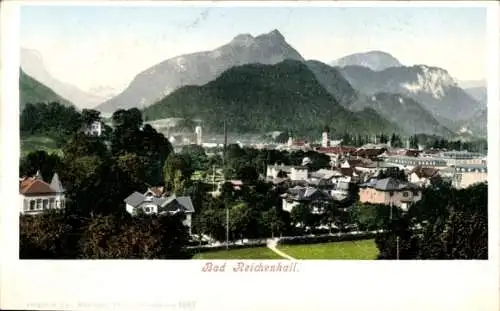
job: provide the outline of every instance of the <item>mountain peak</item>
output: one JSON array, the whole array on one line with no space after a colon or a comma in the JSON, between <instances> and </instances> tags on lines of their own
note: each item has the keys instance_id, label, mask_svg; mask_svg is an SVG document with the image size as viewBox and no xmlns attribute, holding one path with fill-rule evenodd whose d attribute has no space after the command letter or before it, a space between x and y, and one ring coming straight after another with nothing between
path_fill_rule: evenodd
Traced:
<instances>
[{"instance_id":1,"label":"mountain peak","mask_svg":"<svg viewBox=\"0 0 500 311\"><path fill-rule=\"evenodd\" d=\"M333 65L342 67L349 66L361 66L369 68L374 71L381 71L391 67L401 67L402 65L394 56L389 53L383 51L377 50L373 50L371 51L351 54L340 58L333 62L332 63Z\"/></svg>"},{"instance_id":2,"label":"mountain peak","mask_svg":"<svg viewBox=\"0 0 500 311\"><path fill-rule=\"evenodd\" d=\"M233 38L232 42L242 42L253 41L254 37L250 34L246 33L244 34L240 34Z\"/></svg>"},{"instance_id":3,"label":"mountain peak","mask_svg":"<svg viewBox=\"0 0 500 311\"><path fill-rule=\"evenodd\" d=\"M268 36L281 38L282 39L284 39L284 37L278 29L276 29L272 30L272 31L268 33Z\"/></svg>"},{"instance_id":4,"label":"mountain peak","mask_svg":"<svg viewBox=\"0 0 500 311\"><path fill-rule=\"evenodd\" d=\"M285 38L281 32L277 29L275 29L265 34L260 35L256 38L263 39L272 39L280 41L284 41L285 39Z\"/></svg>"}]
</instances>

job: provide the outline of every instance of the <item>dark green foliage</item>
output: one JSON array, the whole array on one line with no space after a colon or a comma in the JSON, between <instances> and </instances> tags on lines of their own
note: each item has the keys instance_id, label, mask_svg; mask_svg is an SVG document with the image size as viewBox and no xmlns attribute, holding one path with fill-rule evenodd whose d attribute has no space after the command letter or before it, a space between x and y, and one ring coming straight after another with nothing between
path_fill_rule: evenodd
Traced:
<instances>
[{"instance_id":1,"label":"dark green foliage","mask_svg":"<svg viewBox=\"0 0 500 311\"><path fill-rule=\"evenodd\" d=\"M182 220L177 216L147 216L131 217L127 215L116 215L96 216L89 218L76 217L68 213L48 213L38 216L20 216L20 259L76 259L80 258L91 259L186 259L190 257L184 247L188 240L187 230L182 224Z\"/></svg>"},{"instance_id":2,"label":"dark green foliage","mask_svg":"<svg viewBox=\"0 0 500 311\"><path fill-rule=\"evenodd\" d=\"M391 167L385 169L380 172L377 178L381 179L391 177L398 180L403 181L407 181L407 176L403 170L396 167Z\"/></svg>"},{"instance_id":3,"label":"dark green foliage","mask_svg":"<svg viewBox=\"0 0 500 311\"><path fill-rule=\"evenodd\" d=\"M62 161L60 157L54 154L48 154L44 151L36 151L30 153L21 159L20 164L20 176L34 176L39 169L43 179L43 180L50 181L55 172L60 173L65 170Z\"/></svg>"},{"instance_id":4,"label":"dark green foliage","mask_svg":"<svg viewBox=\"0 0 500 311\"><path fill-rule=\"evenodd\" d=\"M488 188L487 184L480 184L464 189L458 190L445 183L439 182L424 191L422 200L411 206L409 211L397 221L390 224L390 230L376 239L377 245L380 251L380 259L396 259L397 241L395 237L399 236L399 259L488 259L488 218L487 214Z\"/></svg>"},{"instance_id":5,"label":"dark green foliage","mask_svg":"<svg viewBox=\"0 0 500 311\"><path fill-rule=\"evenodd\" d=\"M358 226L359 230L364 231L381 230L389 228L391 223L391 216L393 220L400 219L403 211L399 208L394 206L392 207L386 205L374 204L356 204L350 212L351 214L351 220Z\"/></svg>"},{"instance_id":6,"label":"dark green foliage","mask_svg":"<svg viewBox=\"0 0 500 311\"><path fill-rule=\"evenodd\" d=\"M223 120L227 120L227 126L236 133L257 133L294 128L295 133L319 135L323 127L317 124L328 124L333 131L346 131L364 133L381 132L396 128L373 111L356 113L346 110L321 85L306 65L300 62L288 60L276 65L251 64L232 68L226 71L215 80L203 86L187 86L179 89L157 103L145 109L144 114L151 120L170 117L179 117L191 119L199 118L204 121L204 125L210 132L223 132Z\"/></svg>"},{"instance_id":7,"label":"dark green foliage","mask_svg":"<svg viewBox=\"0 0 500 311\"><path fill-rule=\"evenodd\" d=\"M20 129L21 135L42 134L51 134L57 137L66 137L75 133L82 127L82 121L80 113L72 106L67 107L55 102L51 102L47 104L43 103L30 104L32 103L27 103L25 109L21 112L20 121Z\"/></svg>"},{"instance_id":8,"label":"dark green foliage","mask_svg":"<svg viewBox=\"0 0 500 311\"><path fill-rule=\"evenodd\" d=\"M28 103L34 104L35 103L39 103L58 102L67 107L74 105L68 100L55 93L53 90L34 79L28 75L22 70L20 70L19 85L20 98L19 102L20 106L20 111L21 113Z\"/></svg>"},{"instance_id":9,"label":"dark green foliage","mask_svg":"<svg viewBox=\"0 0 500 311\"><path fill-rule=\"evenodd\" d=\"M184 146L181 153L189 163L193 170L195 171L199 170L204 171L210 169L209 163L209 159L203 147L195 144Z\"/></svg>"}]
</instances>

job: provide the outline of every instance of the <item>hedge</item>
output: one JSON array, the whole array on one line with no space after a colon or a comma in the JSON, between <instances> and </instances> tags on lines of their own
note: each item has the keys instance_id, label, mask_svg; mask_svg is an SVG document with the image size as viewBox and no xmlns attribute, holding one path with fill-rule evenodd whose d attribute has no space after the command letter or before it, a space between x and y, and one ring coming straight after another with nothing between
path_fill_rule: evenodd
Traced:
<instances>
[{"instance_id":1,"label":"hedge","mask_svg":"<svg viewBox=\"0 0 500 311\"><path fill-rule=\"evenodd\" d=\"M354 234L331 235L315 236L308 236L288 237L284 237L278 240L278 244L286 245L307 244L327 243L332 242L353 241L358 240L362 240L375 238L377 234L376 232L362 232L364 233Z\"/></svg>"}]
</instances>

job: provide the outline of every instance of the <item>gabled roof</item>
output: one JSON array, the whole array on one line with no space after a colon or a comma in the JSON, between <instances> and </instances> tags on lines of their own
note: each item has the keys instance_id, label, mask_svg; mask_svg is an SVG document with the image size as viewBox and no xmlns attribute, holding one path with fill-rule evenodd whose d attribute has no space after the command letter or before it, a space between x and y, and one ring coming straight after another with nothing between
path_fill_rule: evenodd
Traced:
<instances>
[{"instance_id":1,"label":"gabled roof","mask_svg":"<svg viewBox=\"0 0 500 311\"><path fill-rule=\"evenodd\" d=\"M141 203L145 200L145 196L142 194L138 192L134 192L126 198L124 200L125 203L134 207L138 206Z\"/></svg>"},{"instance_id":2,"label":"gabled roof","mask_svg":"<svg viewBox=\"0 0 500 311\"><path fill-rule=\"evenodd\" d=\"M164 210L169 210L177 205L185 212L194 212L194 208L192 203L190 197L177 197L174 195L167 197L162 197L146 196L138 192L134 192L126 198L124 200L125 203L133 207L137 207L146 201L159 207L159 211Z\"/></svg>"},{"instance_id":3,"label":"gabled roof","mask_svg":"<svg viewBox=\"0 0 500 311\"><path fill-rule=\"evenodd\" d=\"M64 193L64 190L56 172L54 175L51 184L46 183L41 177L39 170L35 177L30 177L24 178L20 180L19 189L20 194L27 195L46 195L51 194Z\"/></svg>"}]
</instances>

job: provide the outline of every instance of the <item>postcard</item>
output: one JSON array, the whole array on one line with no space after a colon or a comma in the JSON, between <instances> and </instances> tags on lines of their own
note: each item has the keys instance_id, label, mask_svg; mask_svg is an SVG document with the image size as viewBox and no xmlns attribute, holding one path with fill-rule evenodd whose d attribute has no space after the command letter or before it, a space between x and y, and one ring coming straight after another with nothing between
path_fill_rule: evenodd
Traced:
<instances>
[{"instance_id":1,"label":"postcard","mask_svg":"<svg viewBox=\"0 0 500 311\"><path fill-rule=\"evenodd\" d=\"M4 66L3 106L8 95L16 97L2 113L15 140L12 163L4 164L17 176L5 174L6 191L13 199L4 218L14 217L14 259L22 281L5 295L10 308L91 310L100 309L209 309L217 306L225 280L238 281L266 293L273 284L261 284L268 278L281 279L289 293L325 277L328 283L339 277L331 291L353 291L352 279L366 279L358 289L365 290L387 270L396 281L379 287L388 290L413 289L407 270L420 268L444 282L445 269L463 264L479 278L477 264L498 272L497 220L492 220L490 183L497 183L497 136L488 120L498 105L498 75L490 67L499 65L485 55L494 55L490 22L498 24L498 14L489 3L419 4L332 2L285 2L270 4L262 2L128 2L8 3L9 16L19 24L10 48L13 62ZM449 308L494 310L498 283L492 271L480 297L473 281L452 282L455 293L473 290L450 303ZM134 300L126 274L136 286L158 276L167 283L168 300L155 285L151 292L142 287ZM65 285L59 294L36 289L45 277ZM69 283L82 285L84 299L69 293ZM398 308L409 308L417 302L406 293ZM349 302L347 295L331 303L336 307ZM307 297L330 296L323 288ZM25 287L30 294L21 299L15 293ZM104 295L103 288L128 288ZM422 293L436 295L431 284ZM312 298L319 308L329 302ZM354 309L364 309L363 302L356 301ZM420 310L438 307L425 303Z\"/></svg>"}]
</instances>

